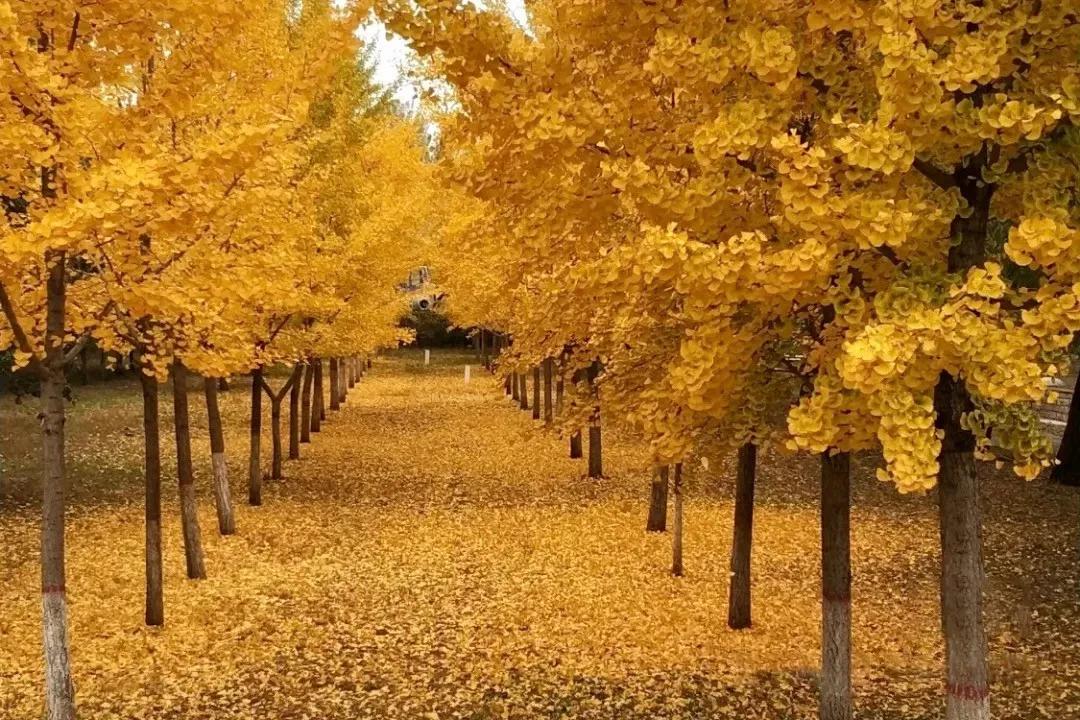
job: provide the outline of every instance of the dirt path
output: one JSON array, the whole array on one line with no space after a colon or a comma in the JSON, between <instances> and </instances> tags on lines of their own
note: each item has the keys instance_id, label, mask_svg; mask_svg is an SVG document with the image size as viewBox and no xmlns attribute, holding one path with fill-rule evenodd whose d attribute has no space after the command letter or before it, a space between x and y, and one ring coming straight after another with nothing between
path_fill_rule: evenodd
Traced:
<instances>
[{"instance_id":1,"label":"dirt path","mask_svg":"<svg viewBox=\"0 0 1080 720\"><path fill-rule=\"evenodd\" d=\"M87 396L72 414L73 466L89 486L76 492L69 529L74 666L82 718L604 718L812 718L815 714L814 675L818 654L816 478L812 461L765 457L755 537L755 629L737 634L724 628L731 507L728 463L688 474L687 577L668 577L669 536L644 534L647 460L634 444L606 443L608 480L590 481L556 435L544 431L504 399L496 382L475 368L467 386L461 372L470 355L435 354L430 368L415 353L383 358L280 481L266 486L263 508L238 507L238 536L217 538L208 484L209 450L196 446L209 580L185 581L171 473L166 510L166 628L143 629L140 464L136 395ZM1066 718L1079 706L1077 634L1076 497L1065 490L1002 479L989 484L987 525L997 718ZM936 600L936 529L931 498L903 498L867 478L856 483L855 542L856 703L861 718L937 718L941 663ZM0 569L0 720L38 716L40 675L35 522L32 505L10 499L0 514L0 547L13 549ZM245 390L241 383L223 397L235 498L243 499ZM22 481L16 456L4 498ZM5 409L4 428L23 420ZM204 417L195 416L195 434L202 436ZM103 456L108 470L91 471Z\"/></svg>"}]
</instances>

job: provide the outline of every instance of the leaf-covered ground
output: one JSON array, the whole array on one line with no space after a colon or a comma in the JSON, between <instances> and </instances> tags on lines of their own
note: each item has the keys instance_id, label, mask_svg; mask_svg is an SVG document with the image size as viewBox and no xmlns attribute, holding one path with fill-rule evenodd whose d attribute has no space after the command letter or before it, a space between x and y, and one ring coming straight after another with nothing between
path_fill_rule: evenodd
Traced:
<instances>
[{"instance_id":1,"label":"leaf-covered ground","mask_svg":"<svg viewBox=\"0 0 1080 720\"><path fill-rule=\"evenodd\" d=\"M208 581L185 580L171 464L166 463L166 627L142 627L141 430L137 390L126 380L78 389L69 424L72 480L68 565L74 668L82 718L597 718L813 718L819 625L815 463L810 459L768 455L761 460L754 554L754 630L726 630L727 555L731 532L731 461L714 458L709 471L695 465L687 480L686 578L668 576L670 536L643 533L649 478L641 449L608 433L605 481L585 479L581 463L566 458L565 443L509 404L494 380L475 371L467 386L461 372L470 355L438 353L426 369L415 352L381 358L298 461L286 464L287 480L268 485L262 509L244 506L247 390L240 381L223 398L239 535L218 537L209 488L209 457L200 394L192 393ZM984 468L988 580L987 620L991 635L996 717L1020 720L1078 717L1080 710L1080 568L1076 492L1042 483L1027 484ZM872 479L870 457L857 463L854 518L856 704L859 718L938 718L942 660L936 599L937 534L932 497L903 497ZM0 431L3 472L0 488L0 720L21 720L41 714L34 406L3 400ZM163 430L171 430L168 395L163 398Z\"/></svg>"}]
</instances>

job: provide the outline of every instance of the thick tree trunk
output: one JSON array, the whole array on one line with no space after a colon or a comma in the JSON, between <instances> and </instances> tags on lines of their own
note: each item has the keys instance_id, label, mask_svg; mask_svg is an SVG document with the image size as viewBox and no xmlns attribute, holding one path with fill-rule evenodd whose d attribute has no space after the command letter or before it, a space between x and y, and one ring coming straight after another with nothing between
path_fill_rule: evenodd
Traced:
<instances>
[{"instance_id":1,"label":"thick tree trunk","mask_svg":"<svg viewBox=\"0 0 1080 720\"><path fill-rule=\"evenodd\" d=\"M356 360L352 357L346 359L347 364L348 380L348 388L351 389L355 386L357 379Z\"/></svg>"},{"instance_id":2,"label":"thick tree trunk","mask_svg":"<svg viewBox=\"0 0 1080 720\"><path fill-rule=\"evenodd\" d=\"M543 416L545 425L550 427L553 421L554 414L553 403L553 360L547 357L543 362L543 376L544 398Z\"/></svg>"},{"instance_id":3,"label":"thick tree trunk","mask_svg":"<svg viewBox=\"0 0 1080 720\"><path fill-rule=\"evenodd\" d=\"M1070 405L1066 424L1057 456L1058 463L1051 472L1051 478L1056 481L1069 486L1080 486L1080 374L1079 372Z\"/></svg>"},{"instance_id":4,"label":"thick tree trunk","mask_svg":"<svg viewBox=\"0 0 1080 720\"><path fill-rule=\"evenodd\" d=\"M540 366L535 366L532 372L533 377L532 415L532 420L540 420L542 409L541 402L541 370Z\"/></svg>"},{"instance_id":5,"label":"thick tree trunk","mask_svg":"<svg viewBox=\"0 0 1080 720\"><path fill-rule=\"evenodd\" d=\"M299 380L303 373L304 367L302 363L297 363L293 370L294 380L289 393L290 406L289 429L289 442L288 455L289 459L295 460L300 458L300 410L301 384Z\"/></svg>"},{"instance_id":6,"label":"thick tree trunk","mask_svg":"<svg viewBox=\"0 0 1080 720\"><path fill-rule=\"evenodd\" d=\"M850 550L850 462L848 453L826 454L821 455L821 542L822 564L822 650L819 713L820 720L849 720L852 716L851 668L851 573Z\"/></svg>"},{"instance_id":7,"label":"thick tree trunk","mask_svg":"<svg viewBox=\"0 0 1080 720\"><path fill-rule=\"evenodd\" d=\"M321 422L326 419L325 394L323 383L323 362L321 358L315 358L314 363L312 419L311 432L320 432L321 428Z\"/></svg>"},{"instance_id":8,"label":"thick tree trunk","mask_svg":"<svg viewBox=\"0 0 1080 720\"><path fill-rule=\"evenodd\" d=\"M665 532L667 528L669 470L667 466L660 466L654 472L653 479L651 485L650 502L646 528L647 532Z\"/></svg>"},{"instance_id":9,"label":"thick tree trunk","mask_svg":"<svg viewBox=\"0 0 1080 720\"><path fill-rule=\"evenodd\" d=\"M340 409L340 396L339 383L340 379L339 364L337 358L330 358L329 363L330 387L330 400L329 407L332 412Z\"/></svg>"},{"instance_id":10,"label":"thick tree trunk","mask_svg":"<svg viewBox=\"0 0 1080 720\"><path fill-rule=\"evenodd\" d=\"M145 588L144 619L147 626L160 626L164 624L161 513L161 466L159 408L159 389L157 379L147 372L147 367L139 374L142 392L144 440L145 524Z\"/></svg>"},{"instance_id":11,"label":"thick tree trunk","mask_svg":"<svg viewBox=\"0 0 1080 720\"><path fill-rule=\"evenodd\" d=\"M528 410L529 408L528 392L527 377L525 373L518 373L518 379L520 387L519 398L519 405L521 410Z\"/></svg>"},{"instance_id":12,"label":"thick tree trunk","mask_svg":"<svg viewBox=\"0 0 1080 720\"><path fill-rule=\"evenodd\" d=\"M682 463L677 463L674 469L673 490L674 508L672 553L673 551L672 570L672 576L680 577L684 574L683 555L683 508L682 485Z\"/></svg>"},{"instance_id":13,"label":"thick tree trunk","mask_svg":"<svg viewBox=\"0 0 1080 720\"><path fill-rule=\"evenodd\" d=\"M756 462L757 449L753 443L746 443L739 449L735 499L733 540L731 553L728 624L733 629L749 628L752 624L751 607L751 560Z\"/></svg>"},{"instance_id":14,"label":"thick tree trunk","mask_svg":"<svg viewBox=\"0 0 1080 720\"><path fill-rule=\"evenodd\" d=\"M224 440L223 428L217 396L218 384L214 378L206 377L204 381L204 393L206 401L214 483L215 504L217 512L219 531L220 535L230 535L235 533L235 523L231 500Z\"/></svg>"},{"instance_id":15,"label":"thick tree trunk","mask_svg":"<svg viewBox=\"0 0 1080 720\"><path fill-rule=\"evenodd\" d=\"M200 529L199 525L191 453L190 430L186 370L182 363L176 362L173 366L173 396L179 489L182 529L184 542L187 576L191 579L202 579L206 577Z\"/></svg>"},{"instance_id":16,"label":"thick tree trunk","mask_svg":"<svg viewBox=\"0 0 1080 720\"><path fill-rule=\"evenodd\" d=\"M258 506L262 504L261 488L262 483L261 458L261 433L262 421L263 369L259 367L251 371L252 382L250 426L250 440L248 486L249 505Z\"/></svg>"},{"instance_id":17,"label":"thick tree trunk","mask_svg":"<svg viewBox=\"0 0 1080 720\"><path fill-rule=\"evenodd\" d=\"M512 387L512 375L508 374L504 379L504 394L508 396L512 396L513 392Z\"/></svg>"},{"instance_id":18,"label":"thick tree trunk","mask_svg":"<svg viewBox=\"0 0 1080 720\"><path fill-rule=\"evenodd\" d=\"M318 413L312 413L312 405L313 401L312 394L314 374L314 367L310 360L305 366L301 394L300 443L310 443L312 427L317 424L315 419Z\"/></svg>"},{"instance_id":19,"label":"thick tree trunk","mask_svg":"<svg viewBox=\"0 0 1080 720\"><path fill-rule=\"evenodd\" d=\"M982 589L984 581L979 490L974 461L975 437L960 424L963 414L972 408L972 403L963 381L942 373L935 391L935 407L938 428L943 431L942 446L939 458L938 491L942 560L941 577L941 614L946 643L947 683L946 720L988 720L990 716L987 643L982 623Z\"/></svg>"},{"instance_id":20,"label":"thick tree trunk","mask_svg":"<svg viewBox=\"0 0 1080 720\"><path fill-rule=\"evenodd\" d=\"M583 457L582 440L582 433L580 429L578 429L571 434L569 442L570 447L569 452L571 459L580 459Z\"/></svg>"}]
</instances>

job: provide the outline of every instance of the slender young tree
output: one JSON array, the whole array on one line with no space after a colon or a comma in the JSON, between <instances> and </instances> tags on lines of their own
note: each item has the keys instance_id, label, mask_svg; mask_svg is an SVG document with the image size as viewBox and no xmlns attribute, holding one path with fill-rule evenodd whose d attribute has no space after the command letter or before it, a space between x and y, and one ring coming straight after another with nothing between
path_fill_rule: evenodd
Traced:
<instances>
[{"instance_id":1,"label":"slender young tree","mask_svg":"<svg viewBox=\"0 0 1080 720\"><path fill-rule=\"evenodd\" d=\"M219 531L220 535L230 535L235 533L235 521L232 506L225 449L223 427L218 400L218 381L211 377L204 377L204 393L207 407L208 427L210 440L215 502L217 513Z\"/></svg>"},{"instance_id":2,"label":"slender young tree","mask_svg":"<svg viewBox=\"0 0 1080 720\"><path fill-rule=\"evenodd\" d=\"M545 358L542 365L543 371L544 399L544 409L543 413L545 426L549 427L552 425L554 417L553 398L553 358Z\"/></svg>"},{"instance_id":3,"label":"slender young tree","mask_svg":"<svg viewBox=\"0 0 1080 720\"><path fill-rule=\"evenodd\" d=\"M162 626L164 622L161 516L161 466L159 404L159 383L150 368L143 367L139 375L142 394L144 441L145 525L145 588L144 619L147 626Z\"/></svg>"},{"instance_id":4,"label":"slender young tree","mask_svg":"<svg viewBox=\"0 0 1080 720\"><path fill-rule=\"evenodd\" d=\"M301 419L300 414L301 382L299 378L303 378L304 367L303 363L297 363L294 369L297 379L291 386L289 394L289 434L288 457L292 460L300 459L300 435Z\"/></svg>"},{"instance_id":5,"label":"slender young tree","mask_svg":"<svg viewBox=\"0 0 1080 720\"><path fill-rule=\"evenodd\" d=\"M601 410L600 404L599 390L596 382L600 371L600 364L597 360L588 367L586 374L590 395L593 404L589 422L589 444L588 473L590 478L599 478L603 477L602 448Z\"/></svg>"},{"instance_id":6,"label":"slender young tree","mask_svg":"<svg viewBox=\"0 0 1080 720\"><path fill-rule=\"evenodd\" d=\"M198 517L192 460L187 383L187 372L183 363L178 360L173 365L173 397L177 459L182 530L184 542L187 577L191 579L204 579L206 575L204 556Z\"/></svg>"},{"instance_id":7,"label":"slender young tree","mask_svg":"<svg viewBox=\"0 0 1080 720\"><path fill-rule=\"evenodd\" d=\"M250 434L248 484L248 497L250 506L260 506L262 502L261 435L262 421L263 369L260 365L251 371L252 384L251 389Z\"/></svg>"},{"instance_id":8,"label":"slender young tree","mask_svg":"<svg viewBox=\"0 0 1080 720\"><path fill-rule=\"evenodd\" d=\"M314 358L313 390L311 428L312 432L319 432L321 429L321 422L326 419L325 394L323 382L323 363L322 358Z\"/></svg>"},{"instance_id":9,"label":"slender young tree","mask_svg":"<svg viewBox=\"0 0 1080 720\"><path fill-rule=\"evenodd\" d=\"M260 373L259 379L263 390L269 398L271 403L271 426L272 448L271 479L278 480L283 478L283 450L281 420L283 402L285 397L290 394L292 389L299 381L299 377L302 370L302 364L296 363L288 380L282 388L275 393L267 381L264 374Z\"/></svg>"},{"instance_id":10,"label":"slender young tree","mask_svg":"<svg viewBox=\"0 0 1080 720\"><path fill-rule=\"evenodd\" d=\"M312 396L314 373L314 367L313 362L309 360L305 366L301 396L300 443L310 443L312 429L317 423L317 413L312 412L314 400Z\"/></svg>"}]
</instances>

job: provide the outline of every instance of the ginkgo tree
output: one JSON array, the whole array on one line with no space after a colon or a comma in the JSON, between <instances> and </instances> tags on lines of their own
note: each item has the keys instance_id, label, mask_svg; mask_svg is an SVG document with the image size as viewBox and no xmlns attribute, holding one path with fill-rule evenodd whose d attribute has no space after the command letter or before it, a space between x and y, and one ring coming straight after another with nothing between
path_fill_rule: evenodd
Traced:
<instances>
[{"instance_id":1,"label":"ginkgo tree","mask_svg":"<svg viewBox=\"0 0 1080 720\"><path fill-rule=\"evenodd\" d=\"M1060 370L1075 329L1075 205L1068 190L1075 171L1079 22L1070 2L819 2L633 4L620 2L536 3L529 38L502 19L434 0L416 8L392 5L397 27L423 52L443 55L441 66L460 88L463 106L460 181L492 207L520 247L512 277L572 278L546 286L551 307L590 302L595 310L588 342L609 336L622 342L599 345L609 388L628 381L615 375L628 344L607 302L635 305L636 274L667 279L656 310L674 311L689 326L662 367L669 403L647 402L650 392L625 393L619 411L638 417L656 440L659 457L674 457L693 445L693 428L726 416L771 338L802 336L804 374L813 384L788 421L793 446L826 454L879 446L886 462L879 475L905 491L938 490L942 536L942 604L947 653L947 705L949 718L988 717L989 693L980 597L982 569L974 457L991 443L1009 452L1020 475L1031 476L1049 463L1049 444L1038 433L1031 405L1046 396L1045 377ZM1007 262L1039 270L1038 288L1013 287L1001 278ZM1013 225L1004 250L997 250L986 232L992 220ZM559 321L515 336L515 343L558 334Z\"/></svg>"}]
</instances>

